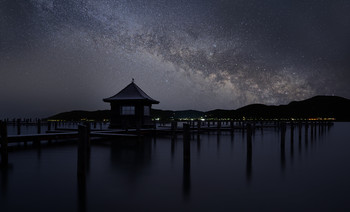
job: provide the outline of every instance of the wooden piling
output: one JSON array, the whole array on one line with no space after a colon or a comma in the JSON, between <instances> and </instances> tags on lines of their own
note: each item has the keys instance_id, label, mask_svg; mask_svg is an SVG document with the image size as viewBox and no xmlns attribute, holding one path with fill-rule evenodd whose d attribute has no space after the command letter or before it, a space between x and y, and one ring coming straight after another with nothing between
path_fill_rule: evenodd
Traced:
<instances>
[{"instance_id":1,"label":"wooden piling","mask_svg":"<svg viewBox=\"0 0 350 212\"><path fill-rule=\"evenodd\" d=\"M230 128L233 133L234 130L234 121L230 121Z\"/></svg>"},{"instance_id":2,"label":"wooden piling","mask_svg":"<svg viewBox=\"0 0 350 212\"><path fill-rule=\"evenodd\" d=\"M184 137L189 137L190 133L190 125L188 124L183 124L183 131Z\"/></svg>"},{"instance_id":3,"label":"wooden piling","mask_svg":"<svg viewBox=\"0 0 350 212\"><path fill-rule=\"evenodd\" d=\"M40 134L41 134L41 121L39 118L37 121L37 133Z\"/></svg>"},{"instance_id":4,"label":"wooden piling","mask_svg":"<svg viewBox=\"0 0 350 212\"><path fill-rule=\"evenodd\" d=\"M20 135L21 133L21 119L17 119L17 135Z\"/></svg>"},{"instance_id":5,"label":"wooden piling","mask_svg":"<svg viewBox=\"0 0 350 212\"><path fill-rule=\"evenodd\" d=\"M175 135L177 130L177 122L176 121L172 121L171 124L171 130L173 135Z\"/></svg>"},{"instance_id":6,"label":"wooden piling","mask_svg":"<svg viewBox=\"0 0 350 212\"><path fill-rule=\"evenodd\" d=\"M48 121L47 123L48 127L47 129L49 130L47 131L51 131L51 121Z\"/></svg>"}]
</instances>

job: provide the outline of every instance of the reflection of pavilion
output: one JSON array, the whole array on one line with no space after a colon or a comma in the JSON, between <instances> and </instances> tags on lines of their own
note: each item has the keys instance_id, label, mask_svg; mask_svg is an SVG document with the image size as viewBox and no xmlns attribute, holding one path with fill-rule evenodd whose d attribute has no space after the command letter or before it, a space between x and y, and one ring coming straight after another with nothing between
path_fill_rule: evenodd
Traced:
<instances>
[{"instance_id":1,"label":"reflection of pavilion","mask_svg":"<svg viewBox=\"0 0 350 212\"><path fill-rule=\"evenodd\" d=\"M141 141L139 138L125 138L125 140L119 140L116 142L112 142L111 147L111 165L120 173L126 173L128 178L136 178L143 169L148 166L151 160L152 154L152 137L143 137Z\"/></svg>"}]
</instances>

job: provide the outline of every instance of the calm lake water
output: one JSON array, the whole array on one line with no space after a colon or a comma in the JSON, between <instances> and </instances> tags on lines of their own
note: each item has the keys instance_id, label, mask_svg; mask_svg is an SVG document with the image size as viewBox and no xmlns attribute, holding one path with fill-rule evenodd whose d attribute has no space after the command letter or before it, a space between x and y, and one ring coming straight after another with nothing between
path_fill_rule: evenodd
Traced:
<instances>
[{"instance_id":1,"label":"calm lake water","mask_svg":"<svg viewBox=\"0 0 350 212\"><path fill-rule=\"evenodd\" d=\"M173 140L171 136L145 137L141 143L134 140L97 141L92 145L85 180L77 177L77 147L73 144L56 144L49 146L43 145L40 149L30 148L9 152L9 169L1 169L0 211L205 211L350 211L350 153L350 123L336 123L331 127L306 136L303 127L300 141L298 128L295 129L292 143L290 130L287 126L285 146L281 145L281 136L278 130L272 129L257 130L252 139L252 150L247 149L247 136L236 130L233 136L230 132L215 132L191 135L190 146L190 158L183 160L183 136L179 135Z\"/></svg>"}]
</instances>

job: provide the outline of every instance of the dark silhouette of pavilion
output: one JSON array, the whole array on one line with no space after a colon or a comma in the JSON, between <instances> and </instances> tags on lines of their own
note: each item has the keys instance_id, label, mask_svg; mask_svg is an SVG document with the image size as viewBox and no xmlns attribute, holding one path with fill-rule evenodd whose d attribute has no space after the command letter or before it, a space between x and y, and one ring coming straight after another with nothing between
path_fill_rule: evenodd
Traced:
<instances>
[{"instance_id":1,"label":"dark silhouette of pavilion","mask_svg":"<svg viewBox=\"0 0 350 212\"><path fill-rule=\"evenodd\" d=\"M154 100L149 96L140 88L134 83L134 79L132 79L132 82L118 93L111 97L103 99L104 102L109 102L111 105L111 113L110 124L109 128L152 128L153 126L151 115L151 110L152 104L159 104L159 101Z\"/></svg>"}]
</instances>

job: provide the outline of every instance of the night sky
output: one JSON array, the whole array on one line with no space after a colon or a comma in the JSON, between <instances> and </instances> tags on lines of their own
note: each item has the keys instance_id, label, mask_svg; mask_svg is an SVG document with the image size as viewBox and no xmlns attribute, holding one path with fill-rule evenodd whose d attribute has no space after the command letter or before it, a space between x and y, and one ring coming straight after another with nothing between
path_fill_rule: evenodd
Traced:
<instances>
[{"instance_id":1,"label":"night sky","mask_svg":"<svg viewBox=\"0 0 350 212\"><path fill-rule=\"evenodd\" d=\"M109 109L109 105L101 100L114 95L131 82L132 78L149 95L161 103L154 108L176 110L193 109L206 111L219 108L224 109L235 109L252 103L275 104L285 104L295 100L301 100L317 95L336 95L350 98L350 0L344 0L146 0L0 0L0 117L43 117L64 111Z\"/></svg>"}]
</instances>

